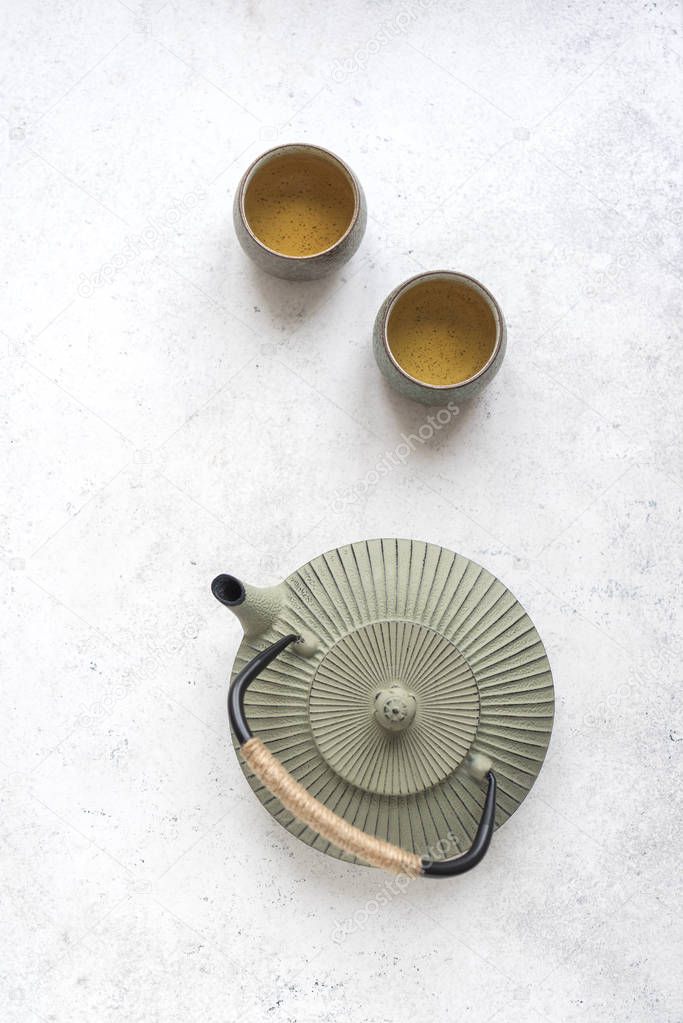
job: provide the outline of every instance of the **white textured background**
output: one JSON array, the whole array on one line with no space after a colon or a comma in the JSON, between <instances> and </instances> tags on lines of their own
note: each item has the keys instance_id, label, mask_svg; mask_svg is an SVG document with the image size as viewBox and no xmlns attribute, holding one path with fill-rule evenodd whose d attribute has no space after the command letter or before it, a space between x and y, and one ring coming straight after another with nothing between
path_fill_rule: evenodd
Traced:
<instances>
[{"instance_id":1,"label":"white textured background","mask_svg":"<svg viewBox=\"0 0 683 1023\"><path fill-rule=\"evenodd\" d=\"M2 666L1 814L2 1021L225 1023L456 1021L508 1023L673 1023L683 1018L679 870L682 725L676 717L681 657L681 438L680 145L683 36L678 4L631 1L575 2L201 2L5 0L2 30L3 359ZM225 681L239 638L237 623L209 597L209 581L220 570L268 584L332 545L382 535L411 535L456 549L500 576L522 600L542 633L556 678L557 720L548 760L535 789L475 872L453 882L416 882L403 895L387 890L383 876L322 857L282 832L250 793L226 738ZM378 377L368 345L374 312L391 287L423 267L470 271L494 290L509 321L509 355L491 389L393 472L375 484L372 469L428 412L393 395ZM266 277L246 262L231 232L231 192L250 158L279 140L321 142L347 158L365 185L371 217L362 250L338 277L299 286Z\"/></svg>"}]
</instances>

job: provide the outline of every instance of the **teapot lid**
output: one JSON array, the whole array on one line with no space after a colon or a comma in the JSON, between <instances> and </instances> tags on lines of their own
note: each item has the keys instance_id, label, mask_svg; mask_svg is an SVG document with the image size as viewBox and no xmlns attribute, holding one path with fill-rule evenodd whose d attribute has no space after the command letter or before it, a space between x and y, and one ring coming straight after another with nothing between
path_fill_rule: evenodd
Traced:
<instances>
[{"instance_id":1,"label":"teapot lid","mask_svg":"<svg viewBox=\"0 0 683 1023\"><path fill-rule=\"evenodd\" d=\"M284 581L282 614L260 637L242 640L232 673L239 671L262 647L293 631L318 638L313 655L303 658L292 646L268 666L246 694L245 707L252 728L297 780L327 806L361 829L422 855L449 857L470 845L480 817L482 793L476 777L477 762L493 762L499 787L496 822L499 827L523 801L540 770L551 736L555 693L549 663L539 635L520 603L496 577L469 559L436 545L407 539L380 539L355 543L331 550L302 566ZM271 814L297 837L330 855L349 858L292 817L241 763L252 786ZM443 848L444 834L449 836L449 848Z\"/></svg>"}]
</instances>

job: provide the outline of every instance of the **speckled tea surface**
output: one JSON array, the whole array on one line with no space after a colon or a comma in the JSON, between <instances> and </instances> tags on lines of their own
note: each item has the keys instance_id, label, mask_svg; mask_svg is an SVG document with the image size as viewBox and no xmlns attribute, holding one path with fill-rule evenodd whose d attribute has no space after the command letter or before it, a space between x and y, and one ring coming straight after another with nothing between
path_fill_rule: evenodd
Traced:
<instances>
[{"instance_id":1,"label":"speckled tea surface","mask_svg":"<svg viewBox=\"0 0 683 1023\"><path fill-rule=\"evenodd\" d=\"M447 280L428 280L417 283L397 298L387 318L386 335L390 352L402 370L422 382L438 386L446 386L459 383L477 374L486 364L493 352L496 339L496 324L491 310L479 295L462 284Z\"/></svg>"},{"instance_id":2,"label":"speckled tea surface","mask_svg":"<svg viewBox=\"0 0 683 1023\"><path fill-rule=\"evenodd\" d=\"M244 206L247 223L259 241L270 249L287 256L311 256L324 251L336 243L349 227L354 214L355 198L352 186L342 171L327 160L306 154L297 156L286 155L275 157L256 171L245 189Z\"/></svg>"},{"instance_id":3,"label":"speckled tea surface","mask_svg":"<svg viewBox=\"0 0 683 1023\"><path fill-rule=\"evenodd\" d=\"M3 496L0 579L3 590L0 781L2 901L0 1016L9 1023L227 1023L389 1023L408 1019L420 1023L680 1023L680 824L680 550L683 462L681 451L679 138L682 39L679 5L626 2L563 5L334 3L262 10L251 4L9 4L3 28L0 148L3 170ZM222 570L267 586L322 552L365 536L416 537L459 551L505 581L529 613L548 653L557 695L554 733L540 778L476 870L451 883L392 886L391 878L322 856L282 830L253 796L230 746L225 707L227 675L241 631L209 593L209 581ZM346 159L366 188L370 217L362 247L344 267L320 281L284 281L267 275L243 255L229 219L239 175L264 149L293 140L323 144ZM460 268L485 283L506 313L510 343L501 371L482 395L458 409L427 409L396 394L377 373L369 338L379 303L403 280L432 267Z\"/></svg>"},{"instance_id":4,"label":"speckled tea surface","mask_svg":"<svg viewBox=\"0 0 683 1023\"><path fill-rule=\"evenodd\" d=\"M233 205L233 224L236 236L245 254L260 268L273 276L292 281L316 280L339 271L356 253L364 237L368 215L364 190L358 178L347 164L328 149L314 144L288 141L259 154L245 169L234 192Z\"/></svg>"}]
</instances>

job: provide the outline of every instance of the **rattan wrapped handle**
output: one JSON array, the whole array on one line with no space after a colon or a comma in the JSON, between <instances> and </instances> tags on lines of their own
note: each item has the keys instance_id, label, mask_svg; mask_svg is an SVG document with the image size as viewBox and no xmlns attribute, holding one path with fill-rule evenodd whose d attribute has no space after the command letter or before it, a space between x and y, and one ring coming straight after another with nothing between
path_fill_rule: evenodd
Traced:
<instances>
[{"instance_id":1,"label":"rattan wrapped handle","mask_svg":"<svg viewBox=\"0 0 683 1023\"><path fill-rule=\"evenodd\" d=\"M329 809L301 786L259 738L253 736L244 713L244 695L249 685L284 648L300 638L289 634L255 656L233 679L228 696L228 708L231 726L240 747L241 754L249 767L267 789L298 819L340 849L372 865L396 874L405 874L412 877L421 876L443 877L463 873L481 861L489 846L494 826L496 798L496 780L492 771L487 772L488 787L481 819L472 846L463 855L447 860L435 861L408 851L360 830Z\"/></svg>"}]
</instances>

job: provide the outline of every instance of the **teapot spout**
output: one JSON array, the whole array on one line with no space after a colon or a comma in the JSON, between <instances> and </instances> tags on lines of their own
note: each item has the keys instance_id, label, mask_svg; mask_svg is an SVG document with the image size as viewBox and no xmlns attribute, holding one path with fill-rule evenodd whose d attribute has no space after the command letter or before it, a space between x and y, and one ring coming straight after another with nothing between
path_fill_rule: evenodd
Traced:
<instances>
[{"instance_id":1,"label":"teapot spout","mask_svg":"<svg viewBox=\"0 0 683 1023\"><path fill-rule=\"evenodd\" d=\"M248 586L230 574L221 574L214 579L211 585L213 595L234 613L241 623L246 638L253 638L259 636L270 628L280 615L284 602L283 585L263 588Z\"/></svg>"}]
</instances>

